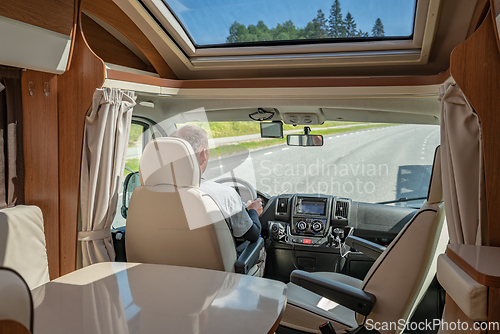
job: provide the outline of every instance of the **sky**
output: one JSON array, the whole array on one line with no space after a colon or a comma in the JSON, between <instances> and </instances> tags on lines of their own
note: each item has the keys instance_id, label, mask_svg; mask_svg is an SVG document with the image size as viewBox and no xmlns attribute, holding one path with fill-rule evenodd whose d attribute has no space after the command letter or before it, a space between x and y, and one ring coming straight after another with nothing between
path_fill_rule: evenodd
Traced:
<instances>
[{"instance_id":1,"label":"sky","mask_svg":"<svg viewBox=\"0 0 500 334\"><path fill-rule=\"evenodd\" d=\"M225 43L231 24L236 21L246 26L257 23L260 19L270 28L291 19L296 27L302 28L315 18L319 9L323 11L327 20L334 0L165 0L179 18L197 45L216 44ZM340 0L342 12L344 18L348 11L352 14L357 24L357 28L370 33L376 19L380 18L383 22L386 36L409 36L412 32L416 0Z\"/></svg>"}]
</instances>

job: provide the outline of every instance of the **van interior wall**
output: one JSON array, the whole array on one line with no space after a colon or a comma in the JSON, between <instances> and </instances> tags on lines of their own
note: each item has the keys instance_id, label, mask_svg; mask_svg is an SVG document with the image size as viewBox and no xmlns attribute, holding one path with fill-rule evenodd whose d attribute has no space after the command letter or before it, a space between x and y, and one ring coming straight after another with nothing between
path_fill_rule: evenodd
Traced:
<instances>
[{"instance_id":1,"label":"van interior wall","mask_svg":"<svg viewBox=\"0 0 500 334\"><path fill-rule=\"evenodd\" d=\"M25 157L28 162L26 167L27 179L25 190L27 194L27 204L34 204L41 208L44 216L50 277L52 279L75 270L76 266L79 190L81 159L85 114L91 105L94 91L104 83L105 68L104 63L88 47L78 25L74 39L74 46L69 69L63 75L57 75L27 70L23 76L23 113L26 119L24 123ZM31 80L36 92L31 96L27 86ZM44 90L45 86L49 88L49 94Z\"/></svg>"},{"instance_id":2,"label":"van interior wall","mask_svg":"<svg viewBox=\"0 0 500 334\"><path fill-rule=\"evenodd\" d=\"M37 71L27 70L22 73L22 86L23 116L24 120L23 131L25 166L25 204L39 206L43 214L50 279L59 277L59 221L58 140L58 118L57 99L58 89L57 75Z\"/></svg>"},{"instance_id":3,"label":"van interior wall","mask_svg":"<svg viewBox=\"0 0 500 334\"><path fill-rule=\"evenodd\" d=\"M490 9L480 27L464 42L455 48L450 58L450 68L452 76L465 95L477 114L481 123L485 176L487 216L488 226L488 236L487 245L491 246L500 247L500 208L498 204L500 200L500 177L498 170L500 163L500 157L498 153L500 149L500 114L498 113L500 84L498 80L500 73L500 44L495 17L496 9L499 4L499 0L490 0ZM500 321L500 288L490 287L488 289L488 322L492 323ZM447 302L444 316L444 320L454 321L459 320L467 322L467 318L454 302L449 302L452 298L447 295ZM488 330L488 333L500 333L500 331Z\"/></svg>"}]
</instances>

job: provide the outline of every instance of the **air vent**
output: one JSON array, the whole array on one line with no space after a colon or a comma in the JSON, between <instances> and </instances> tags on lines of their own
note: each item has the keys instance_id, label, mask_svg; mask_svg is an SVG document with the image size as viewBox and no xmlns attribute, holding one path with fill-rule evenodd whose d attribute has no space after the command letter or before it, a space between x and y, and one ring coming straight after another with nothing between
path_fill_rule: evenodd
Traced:
<instances>
[{"instance_id":1,"label":"air vent","mask_svg":"<svg viewBox=\"0 0 500 334\"><path fill-rule=\"evenodd\" d=\"M289 199L287 198L279 198L278 201L277 205L277 209L276 212L279 213L287 213L288 209L288 203Z\"/></svg>"},{"instance_id":2,"label":"air vent","mask_svg":"<svg viewBox=\"0 0 500 334\"><path fill-rule=\"evenodd\" d=\"M338 220L341 217L345 219L349 218L348 217L349 206L349 202L343 201L337 201L336 204L335 216Z\"/></svg>"}]
</instances>

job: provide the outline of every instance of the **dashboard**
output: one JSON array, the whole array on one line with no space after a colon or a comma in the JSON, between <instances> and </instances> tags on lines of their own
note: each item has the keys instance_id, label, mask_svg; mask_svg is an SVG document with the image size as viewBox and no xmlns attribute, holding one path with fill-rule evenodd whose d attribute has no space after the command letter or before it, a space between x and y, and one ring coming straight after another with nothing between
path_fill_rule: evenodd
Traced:
<instances>
[{"instance_id":1,"label":"dashboard","mask_svg":"<svg viewBox=\"0 0 500 334\"><path fill-rule=\"evenodd\" d=\"M323 246L332 244L336 235L347 236L350 230L348 226L350 207L352 203L351 199L325 195L313 195L296 194L292 195L282 195L278 196L275 202L274 215L274 219L268 222L269 226L270 236L276 241L289 244L298 244L314 246Z\"/></svg>"}]
</instances>

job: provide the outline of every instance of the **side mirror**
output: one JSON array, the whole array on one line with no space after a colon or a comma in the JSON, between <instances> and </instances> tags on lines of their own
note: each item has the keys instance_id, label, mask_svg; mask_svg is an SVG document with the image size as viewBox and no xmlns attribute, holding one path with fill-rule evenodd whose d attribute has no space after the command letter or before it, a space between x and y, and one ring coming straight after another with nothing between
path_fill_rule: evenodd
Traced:
<instances>
[{"instance_id":1,"label":"side mirror","mask_svg":"<svg viewBox=\"0 0 500 334\"><path fill-rule=\"evenodd\" d=\"M128 208L133 191L136 187L140 186L140 183L139 172L135 172L128 174L125 179L123 185L123 192L122 201L121 214L124 219L126 219L127 218Z\"/></svg>"},{"instance_id":2,"label":"side mirror","mask_svg":"<svg viewBox=\"0 0 500 334\"><path fill-rule=\"evenodd\" d=\"M323 146L323 136L321 135L311 135L301 134L299 135L288 135L287 138L287 145L292 146Z\"/></svg>"}]
</instances>

